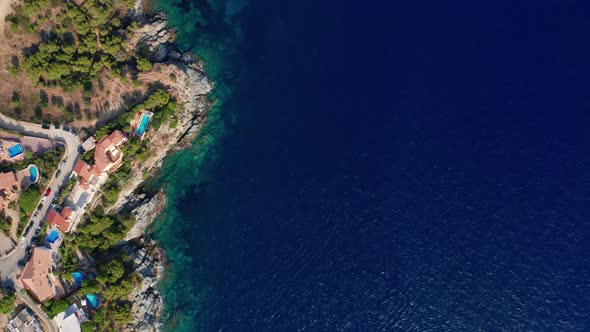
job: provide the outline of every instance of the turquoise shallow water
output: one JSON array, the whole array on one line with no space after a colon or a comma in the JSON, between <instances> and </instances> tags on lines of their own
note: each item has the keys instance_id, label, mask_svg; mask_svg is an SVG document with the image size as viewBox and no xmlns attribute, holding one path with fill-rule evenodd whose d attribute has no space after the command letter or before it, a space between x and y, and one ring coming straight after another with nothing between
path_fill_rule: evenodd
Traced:
<instances>
[{"instance_id":1,"label":"turquoise shallow water","mask_svg":"<svg viewBox=\"0 0 590 332\"><path fill-rule=\"evenodd\" d=\"M204 198L196 198L206 192L205 188L212 177L211 172L220 165L223 145L222 141L235 122L236 113L232 106L232 95L234 84L240 70L236 63L236 55L239 48L241 37L238 19L245 2L235 1L213 1L201 2L197 7L197 1L174 1L162 0L157 2L156 10L165 12L171 26L177 30L176 44L184 50L189 51L205 60L208 74L215 83L215 89L209 98L215 101L208 115L207 123L197 138L189 148L170 157L166 162L161 177L152 185L166 189L169 205L156 224L155 235L166 250L168 263L165 279L161 286L166 305L165 315L167 329L171 331L196 331L203 328L204 312L215 291L215 271L209 264L216 253L210 243L206 214L209 209L201 204ZM195 213L191 216L186 215L186 208Z\"/></svg>"}]
</instances>

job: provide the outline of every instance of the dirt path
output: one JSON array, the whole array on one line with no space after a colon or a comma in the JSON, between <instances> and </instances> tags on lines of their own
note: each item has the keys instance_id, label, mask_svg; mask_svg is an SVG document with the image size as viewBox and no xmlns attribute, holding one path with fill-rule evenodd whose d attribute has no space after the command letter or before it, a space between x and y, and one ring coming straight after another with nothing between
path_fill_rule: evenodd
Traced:
<instances>
[{"instance_id":1,"label":"dirt path","mask_svg":"<svg viewBox=\"0 0 590 332\"><path fill-rule=\"evenodd\" d=\"M5 209L6 215L10 216L12 218L12 222L11 226L10 235L15 241L18 241L18 237L17 232L18 226L20 219L19 213L17 211L10 209Z\"/></svg>"},{"instance_id":2,"label":"dirt path","mask_svg":"<svg viewBox=\"0 0 590 332\"><path fill-rule=\"evenodd\" d=\"M11 7L14 0L0 0L0 33L2 37L2 40L6 47L7 46L8 46L6 42L5 35L4 36L5 17L12 12L12 7Z\"/></svg>"}]
</instances>

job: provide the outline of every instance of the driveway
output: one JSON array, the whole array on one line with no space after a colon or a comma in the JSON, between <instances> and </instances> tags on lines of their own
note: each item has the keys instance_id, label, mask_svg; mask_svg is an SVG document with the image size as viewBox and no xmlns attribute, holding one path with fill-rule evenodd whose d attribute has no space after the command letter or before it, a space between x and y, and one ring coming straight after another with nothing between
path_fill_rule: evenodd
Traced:
<instances>
[{"instance_id":1,"label":"driveway","mask_svg":"<svg viewBox=\"0 0 590 332\"><path fill-rule=\"evenodd\" d=\"M75 163L79 156L80 141L77 135L72 133L50 127L50 129L43 129L41 125L37 124L14 120L0 113L0 128L21 133L25 135L49 139L65 145L66 149L64 158L65 164L61 172L60 176L56 178L54 174L46 174L50 179L48 188L51 188L51 193L43 204L39 212L38 216L31 219L33 225L28 233L24 237L24 241L18 240L17 248L7 255L0 258L0 280L4 281L12 276L15 276L19 269L19 265L23 265L27 249L31 244L36 231L40 226L41 221L45 218L51 204L59 191L58 189L64 187L72 172ZM39 171L43 173L44 169Z\"/></svg>"}]
</instances>

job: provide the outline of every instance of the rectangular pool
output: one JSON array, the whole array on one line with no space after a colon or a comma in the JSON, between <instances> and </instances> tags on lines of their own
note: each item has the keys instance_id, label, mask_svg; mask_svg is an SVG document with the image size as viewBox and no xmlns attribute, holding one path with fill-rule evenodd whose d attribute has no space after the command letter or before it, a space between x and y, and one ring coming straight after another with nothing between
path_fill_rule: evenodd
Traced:
<instances>
[{"instance_id":1,"label":"rectangular pool","mask_svg":"<svg viewBox=\"0 0 590 332\"><path fill-rule=\"evenodd\" d=\"M9 157L12 158L13 158L23 153L23 147L20 143L8 148Z\"/></svg>"},{"instance_id":2,"label":"rectangular pool","mask_svg":"<svg viewBox=\"0 0 590 332\"><path fill-rule=\"evenodd\" d=\"M144 114L141 119L139 127L135 130L136 135L141 136L145 133L146 130L150 120L150 116Z\"/></svg>"}]
</instances>

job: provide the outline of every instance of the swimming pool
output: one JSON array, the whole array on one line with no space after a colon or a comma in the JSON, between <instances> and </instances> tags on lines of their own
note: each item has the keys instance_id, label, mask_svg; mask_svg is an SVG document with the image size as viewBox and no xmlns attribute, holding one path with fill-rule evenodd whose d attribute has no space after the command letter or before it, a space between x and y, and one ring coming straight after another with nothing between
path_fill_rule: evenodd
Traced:
<instances>
[{"instance_id":1,"label":"swimming pool","mask_svg":"<svg viewBox=\"0 0 590 332\"><path fill-rule=\"evenodd\" d=\"M52 244L56 242L59 238L59 234L58 231L54 230L53 229L47 237L47 241Z\"/></svg>"},{"instance_id":2,"label":"swimming pool","mask_svg":"<svg viewBox=\"0 0 590 332\"><path fill-rule=\"evenodd\" d=\"M78 287L80 287L82 286L82 282L84 278L83 274L80 272L73 272L71 275Z\"/></svg>"},{"instance_id":3,"label":"swimming pool","mask_svg":"<svg viewBox=\"0 0 590 332\"><path fill-rule=\"evenodd\" d=\"M36 165L32 165L30 168L30 181L33 183L37 182L38 178L38 169Z\"/></svg>"},{"instance_id":4,"label":"swimming pool","mask_svg":"<svg viewBox=\"0 0 590 332\"><path fill-rule=\"evenodd\" d=\"M99 306L99 299L97 295L93 294L88 294L85 296L89 303L92 308L95 309Z\"/></svg>"},{"instance_id":5,"label":"swimming pool","mask_svg":"<svg viewBox=\"0 0 590 332\"><path fill-rule=\"evenodd\" d=\"M12 158L13 158L23 153L23 147L20 143L8 148L9 157Z\"/></svg>"},{"instance_id":6,"label":"swimming pool","mask_svg":"<svg viewBox=\"0 0 590 332\"><path fill-rule=\"evenodd\" d=\"M135 130L136 135L141 136L145 133L146 130L150 120L150 116L144 114L143 116L142 114L142 119L141 119L139 127Z\"/></svg>"}]
</instances>

